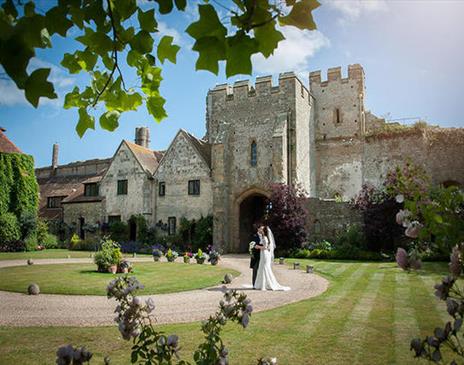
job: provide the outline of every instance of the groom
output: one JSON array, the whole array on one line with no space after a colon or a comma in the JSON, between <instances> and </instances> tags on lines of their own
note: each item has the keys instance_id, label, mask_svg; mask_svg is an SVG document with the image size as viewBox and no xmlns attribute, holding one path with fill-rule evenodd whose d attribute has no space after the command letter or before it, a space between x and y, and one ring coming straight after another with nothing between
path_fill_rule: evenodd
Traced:
<instances>
[{"instance_id":1,"label":"groom","mask_svg":"<svg viewBox=\"0 0 464 365\"><path fill-rule=\"evenodd\" d=\"M255 242L255 245L251 252L250 267L253 271L252 272L252 281L253 287L254 287L259 266L260 258L260 249L262 246L260 243L260 238L258 234L258 230L260 226L260 224L256 223L254 224L253 225L253 233L251 241Z\"/></svg>"}]
</instances>

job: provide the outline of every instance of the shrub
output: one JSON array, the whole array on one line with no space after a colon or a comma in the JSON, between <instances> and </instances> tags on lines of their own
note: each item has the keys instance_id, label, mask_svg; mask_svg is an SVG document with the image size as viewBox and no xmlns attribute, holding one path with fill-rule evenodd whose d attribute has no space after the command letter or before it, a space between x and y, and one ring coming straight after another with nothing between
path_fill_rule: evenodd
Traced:
<instances>
[{"instance_id":1,"label":"shrub","mask_svg":"<svg viewBox=\"0 0 464 365\"><path fill-rule=\"evenodd\" d=\"M320 241L309 243L306 246L308 250L320 249L321 250L327 250L329 251L333 249L333 247L332 243L326 240L322 240L324 241Z\"/></svg>"},{"instance_id":2,"label":"shrub","mask_svg":"<svg viewBox=\"0 0 464 365\"><path fill-rule=\"evenodd\" d=\"M365 238L359 226L355 225L350 225L345 232L341 233L336 240L335 247L338 254L342 254L348 257L358 257L360 251L366 250Z\"/></svg>"},{"instance_id":3,"label":"shrub","mask_svg":"<svg viewBox=\"0 0 464 365\"><path fill-rule=\"evenodd\" d=\"M37 241L37 237L35 233L31 233L28 237L25 238L24 243L24 247L26 251L33 251L37 250L38 243Z\"/></svg>"},{"instance_id":4,"label":"shrub","mask_svg":"<svg viewBox=\"0 0 464 365\"><path fill-rule=\"evenodd\" d=\"M128 224L124 222L113 222L109 227L110 235L111 239L118 242L121 241L128 241L129 237L129 231Z\"/></svg>"},{"instance_id":5,"label":"shrub","mask_svg":"<svg viewBox=\"0 0 464 365\"><path fill-rule=\"evenodd\" d=\"M206 247L212 244L213 236L213 215L209 215L203 218L203 216L195 223L191 249L196 250L202 247Z\"/></svg>"},{"instance_id":6,"label":"shrub","mask_svg":"<svg viewBox=\"0 0 464 365\"><path fill-rule=\"evenodd\" d=\"M96 237L92 237L94 238L87 238L83 240L74 240L74 243L69 246L70 251L71 250L82 251L96 251L100 249L101 243Z\"/></svg>"},{"instance_id":7,"label":"shrub","mask_svg":"<svg viewBox=\"0 0 464 365\"><path fill-rule=\"evenodd\" d=\"M21 239L25 239L36 232L37 228L38 221L37 216L35 212L28 211L21 213L21 214L19 218L19 223L21 234Z\"/></svg>"},{"instance_id":8,"label":"shrub","mask_svg":"<svg viewBox=\"0 0 464 365\"><path fill-rule=\"evenodd\" d=\"M37 221L37 227L36 231L37 235L37 239L38 243L40 243L45 240L48 233L49 233L47 221L44 220L40 218Z\"/></svg>"},{"instance_id":9,"label":"shrub","mask_svg":"<svg viewBox=\"0 0 464 365\"><path fill-rule=\"evenodd\" d=\"M48 233L44 236L46 237L41 241L38 242L40 245L47 249L54 249L58 248L58 240L56 236L52 234Z\"/></svg>"},{"instance_id":10,"label":"shrub","mask_svg":"<svg viewBox=\"0 0 464 365\"><path fill-rule=\"evenodd\" d=\"M269 212L267 219L268 223L271 227L276 241L280 243L279 245L282 250L294 248L300 248L306 239L306 230L305 226L307 213L304 204L306 199L304 190L299 187L294 187L283 184L275 184L271 186L271 193L270 202L272 207Z\"/></svg>"},{"instance_id":11,"label":"shrub","mask_svg":"<svg viewBox=\"0 0 464 365\"><path fill-rule=\"evenodd\" d=\"M17 242L21 239L21 234L17 217L12 213L5 213L0 215L0 249L3 251L18 251L19 248L24 246Z\"/></svg>"},{"instance_id":12,"label":"shrub","mask_svg":"<svg viewBox=\"0 0 464 365\"><path fill-rule=\"evenodd\" d=\"M70 237L69 249L72 249L81 241L79 236L75 233Z\"/></svg>"},{"instance_id":13,"label":"shrub","mask_svg":"<svg viewBox=\"0 0 464 365\"><path fill-rule=\"evenodd\" d=\"M150 244L136 241L128 241L124 242L120 242L121 251L124 253L144 253L148 254L152 253L152 248Z\"/></svg>"}]
</instances>

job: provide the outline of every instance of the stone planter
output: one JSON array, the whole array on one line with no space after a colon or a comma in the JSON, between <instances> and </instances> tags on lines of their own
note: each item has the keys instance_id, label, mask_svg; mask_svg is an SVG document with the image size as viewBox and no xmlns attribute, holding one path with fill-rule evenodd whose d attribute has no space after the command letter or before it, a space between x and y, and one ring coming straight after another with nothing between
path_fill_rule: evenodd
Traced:
<instances>
[{"instance_id":1,"label":"stone planter","mask_svg":"<svg viewBox=\"0 0 464 365\"><path fill-rule=\"evenodd\" d=\"M129 270L126 266L124 269L123 267L120 271L121 273L125 273L125 274L129 272Z\"/></svg>"},{"instance_id":2,"label":"stone planter","mask_svg":"<svg viewBox=\"0 0 464 365\"><path fill-rule=\"evenodd\" d=\"M295 270L300 269L300 263L298 262L294 262L293 265L293 267Z\"/></svg>"},{"instance_id":3,"label":"stone planter","mask_svg":"<svg viewBox=\"0 0 464 365\"><path fill-rule=\"evenodd\" d=\"M153 256L153 258L155 262L159 262L160 261L160 257L158 256Z\"/></svg>"},{"instance_id":4,"label":"stone planter","mask_svg":"<svg viewBox=\"0 0 464 365\"><path fill-rule=\"evenodd\" d=\"M109 272L113 274L116 274L117 272L117 267L118 269L117 265L111 265L108 269Z\"/></svg>"},{"instance_id":5,"label":"stone planter","mask_svg":"<svg viewBox=\"0 0 464 365\"><path fill-rule=\"evenodd\" d=\"M187 264L191 263L190 262L190 257L183 257L183 262Z\"/></svg>"},{"instance_id":6,"label":"stone planter","mask_svg":"<svg viewBox=\"0 0 464 365\"><path fill-rule=\"evenodd\" d=\"M282 257L280 257L279 260L279 265L283 265L285 261L286 260Z\"/></svg>"},{"instance_id":7,"label":"stone planter","mask_svg":"<svg viewBox=\"0 0 464 365\"><path fill-rule=\"evenodd\" d=\"M174 262L176 259L177 258L173 256L171 257L166 257L168 262Z\"/></svg>"},{"instance_id":8,"label":"stone planter","mask_svg":"<svg viewBox=\"0 0 464 365\"><path fill-rule=\"evenodd\" d=\"M312 269L314 269L312 265L307 265L306 268L306 272L309 273L313 273L314 270Z\"/></svg>"},{"instance_id":9,"label":"stone planter","mask_svg":"<svg viewBox=\"0 0 464 365\"><path fill-rule=\"evenodd\" d=\"M217 259L211 259L210 261L211 265L215 265L213 266L217 265L219 260Z\"/></svg>"},{"instance_id":10,"label":"stone planter","mask_svg":"<svg viewBox=\"0 0 464 365\"><path fill-rule=\"evenodd\" d=\"M204 258L196 258L197 265L198 264L203 264L206 258L202 257Z\"/></svg>"}]
</instances>

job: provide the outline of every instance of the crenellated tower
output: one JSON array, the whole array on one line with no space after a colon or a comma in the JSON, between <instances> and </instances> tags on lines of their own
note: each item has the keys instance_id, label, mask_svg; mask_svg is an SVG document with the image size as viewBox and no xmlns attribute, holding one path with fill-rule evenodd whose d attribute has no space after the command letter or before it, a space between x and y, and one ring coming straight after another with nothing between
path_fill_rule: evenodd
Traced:
<instances>
[{"instance_id":1,"label":"crenellated tower","mask_svg":"<svg viewBox=\"0 0 464 365\"><path fill-rule=\"evenodd\" d=\"M365 90L365 83L364 70L360 64L348 65L348 77L344 78L342 76L341 67L329 68L327 74L327 80L321 81L321 71L317 71L311 72L309 76L310 90L315 99L315 107L316 139L321 140L351 138L362 137L365 133L365 112L364 108Z\"/></svg>"}]
</instances>

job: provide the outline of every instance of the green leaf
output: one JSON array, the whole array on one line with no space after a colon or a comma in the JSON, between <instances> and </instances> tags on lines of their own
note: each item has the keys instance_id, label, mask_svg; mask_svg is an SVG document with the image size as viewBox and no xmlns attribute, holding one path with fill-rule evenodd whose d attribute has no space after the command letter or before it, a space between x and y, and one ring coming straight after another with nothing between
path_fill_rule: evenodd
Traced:
<instances>
[{"instance_id":1,"label":"green leaf","mask_svg":"<svg viewBox=\"0 0 464 365\"><path fill-rule=\"evenodd\" d=\"M85 35L77 37L76 40L93 50L97 53L101 55L113 50L113 42L111 38L106 34L102 32L98 31L96 32L92 29L86 26L85 31Z\"/></svg>"},{"instance_id":2,"label":"green leaf","mask_svg":"<svg viewBox=\"0 0 464 365\"><path fill-rule=\"evenodd\" d=\"M148 112L159 122L163 119L167 117L167 116L166 112L164 108L165 100L160 95L156 95L148 98L146 102Z\"/></svg>"},{"instance_id":3,"label":"green leaf","mask_svg":"<svg viewBox=\"0 0 464 365\"><path fill-rule=\"evenodd\" d=\"M56 6L47 11L45 18L46 27L51 35L57 33L64 37L66 36L67 32L74 24L67 18L66 10L62 7Z\"/></svg>"},{"instance_id":4,"label":"green leaf","mask_svg":"<svg viewBox=\"0 0 464 365\"><path fill-rule=\"evenodd\" d=\"M102 114L99 120L100 122L100 126L104 129L108 130L109 131L114 131L119 125L119 120L120 114L117 110L113 110L111 111L107 111L106 113Z\"/></svg>"},{"instance_id":5,"label":"green leaf","mask_svg":"<svg viewBox=\"0 0 464 365\"><path fill-rule=\"evenodd\" d=\"M71 74L74 74L80 72L82 68L77 59L75 55L73 54L66 53L63 57L63 61L62 59L61 64L64 68L68 69Z\"/></svg>"},{"instance_id":6,"label":"green leaf","mask_svg":"<svg viewBox=\"0 0 464 365\"><path fill-rule=\"evenodd\" d=\"M136 35L130 42L131 48L142 54L149 53L152 51L153 47L153 39L150 34L147 31L141 30Z\"/></svg>"},{"instance_id":7,"label":"green leaf","mask_svg":"<svg viewBox=\"0 0 464 365\"><path fill-rule=\"evenodd\" d=\"M149 32L155 32L157 29L157 23L155 18L154 9L148 10L147 12L143 12L140 8L138 11L138 18L140 25L141 29L146 31Z\"/></svg>"},{"instance_id":8,"label":"green leaf","mask_svg":"<svg viewBox=\"0 0 464 365\"><path fill-rule=\"evenodd\" d=\"M187 3L186 5L186 0L175 0L175 4L178 10L184 11L186 7Z\"/></svg>"},{"instance_id":9,"label":"green leaf","mask_svg":"<svg viewBox=\"0 0 464 365\"><path fill-rule=\"evenodd\" d=\"M128 19L129 18L134 14L137 9L137 4L136 0L111 0L110 2L113 10L120 16L122 20Z\"/></svg>"},{"instance_id":10,"label":"green leaf","mask_svg":"<svg viewBox=\"0 0 464 365\"><path fill-rule=\"evenodd\" d=\"M95 129L95 120L93 116L90 116L85 108L79 108L79 118L78 123L76 126L76 131L81 139L85 133L87 129Z\"/></svg>"},{"instance_id":11,"label":"green leaf","mask_svg":"<svg viewBox=\"0 0 464 365\"><path fill-rule=\"evenodd\" d=\"M171 12L173 7L173 1L171 0L154 0L158 3L159 7L159 12L162 14L167 14Z\"/></svg>"},{"instance_id":12,"label":"green leaf","mask_svg":"<svg viewBox=\"0 0 464 365\"><path fill-rule=\"evenodd\" d=\"M217 75L219 70L219 66L218 64L220 60L224 60L226 56L226 49L225 42L221 41L215 37L204 37L198 40L197 40L192 48L193 50L198 51L199 55L196 64L196 70L206 70L212 72Z\"/></svg>"},{"instance_id":13,"label":"green leaf","mask_svg":"<svg viewBox=\"0 0 464 365\"><path fill-rule=\"evenodd\" d=\"M18 17L18 13L15 5L13 1L14 0L5 0L7 1L2 4L2 7L4 10L6 14L10 15L14 18Z\"/></svg>"},{"instance_id":14,"label":"green leaf","mask_svg":"<svg viewBox=\"0 0 464 365\"><path fill-rule=\"evenodd\" d=\"M219 19L216 11L214 7L208 4L206 5L199 5L199 11L200 19L196 22L192 23L185 31L193 38L197 40L203 37L216 37L219 39L224 39L227 33L227 29L223 25Z\"/></svg>"},{"instance_id":15,"label":"green leaf","mask_svg":"<svg viewBox=\"0 0 464 365\"><path fill-rule=\"evenodd\" d=\"M441 216L437 214L434 215L434 219L437 223L442 224L443 222L443 220L442 216Z\"/></svg>"},{"instance_id":16,"label":"green leaf","mask_svg":"<svg viewBox=\"0 0 464 365\"><path fill-rule=\"evenodd\" d=\"M56 99L57 97L52 83L47 81L47 77L49 76L51 69L49 68L42 68L38 69L31 73L25 84L25 94L26 98L33 106L37 108L39 101L39 97L46 97L50 99Z\"/></svg>"},{"instance_id":17,"label":"green leaf","mask_svg":"<svg viewBox=\"0 0 464 365\"><path fill-rule=\"evenodd\" d=\"M31 17L35 15L35 4L31 1L30 1L24 5L24 15L27 17Z\"/></svg>"},{"instance_id":18,"label":"green leaf","mask_svg":"<svg viewBox=\"0 0 464 365\"><path fill-rule=\"evenodd\" d=\"M84 107L88 105L82 98L79 92L79 88L77 86L75 87L74 87L73 91L66 94L64 103L63 108L68 109L74 107Z\"/></svg>"},{"instance_id":19,"label":"green leaf","mask_svg":"<svg viewBox=\"0 0 464 365\"><path fill-rule=\"evenodd\" d=\"M173 38L172 36L164 36L158 45L157 50L157 54L158 58L162 64L167 59L174 64L176 63L176 55L180 48L178 45L174 45L172 44Z\"/></svg>"},{"instance_id":20,"label":"green leaf","mask_svg":"<svg viewBox=\"0 0 464 365\"><path fill-rule=\"evenodd\" d=\"M129 66L134 67L137 65L139 60L142 56L140 53L132 49L128 53L126 59Z\"/></svg>"},{"instance_id":21,"label":"green leaf","mask_svg":"<svg viewBox=\"0 0 464 365\"><path fill-rule=\"evenodd\" d=\"M255 28L254 31L255 38L258 42L259 51L263 54L266 58L273 54L275 49L277 48L280 41L285 39L282 33L275 28L275 21L266 24L262 26Z\"/></svg>"},{"instance_id":22,"label":"green leaf","mask_svg":"<svg viewBox=\"0 0 464 365\"><path fill-rule=\"evenodd\" d=\"M16 84L19 88L23 88L28 76L26 69L30 59L34 56L34 51L25 44L20 36L14 35L7 40L1 42L0 61L6 72Z\"/></svg>"},{"instance_id":23,"label":"green leaf","mask_svg":"<svg viewBox=\"0 0 464 365\"><path fill-rule=\"evenodd\" d=\"M77 62L82 69L88 71L92 71L97 61L98 56L88 49L84 50L86 51L76 51L77 61Z\"/></svg>"},{"instance_id":24,"label":"green leaf","mask_svg":"<svg viewBox=\"0 0 464 365\"><path fill-rule=\"evenodd\" d=\"M226 76L228 77L239 74L251 74L252 70L251 55L257 52L257 41L251 38L243 32L239 32L233 36L227 38L227 47L226 54L227 58L226 69Z\"/></svg>"},{"instance_id":25,"label":"green leaf","mask_svg":"<svg viewBox=\"0 0 464 365\"><path fill-rule=\"evenodd\" d=\"M282 25L291 25L303 30L305 29L310 30L316 29L316 25L311 12L315 9L321 5L317 0L301 0L293 5L292 9L288 15L283 17L279 17L279 23Z\"/></svg>"}]
</instances>

